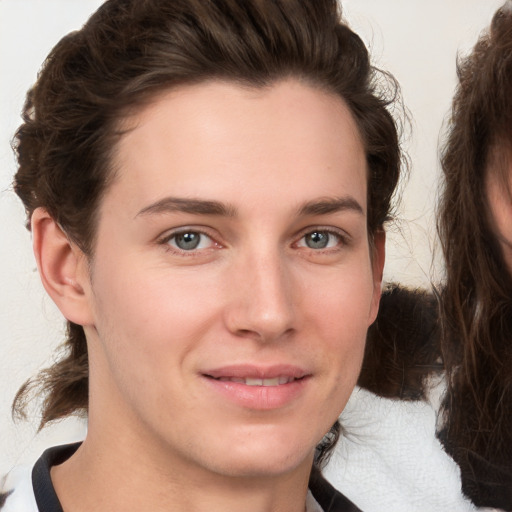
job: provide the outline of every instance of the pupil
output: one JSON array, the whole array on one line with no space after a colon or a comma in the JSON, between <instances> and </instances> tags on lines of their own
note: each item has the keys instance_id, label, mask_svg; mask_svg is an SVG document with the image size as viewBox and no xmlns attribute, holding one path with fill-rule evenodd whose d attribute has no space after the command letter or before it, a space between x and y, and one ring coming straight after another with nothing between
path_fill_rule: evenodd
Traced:
<instances>
[{"instance_id":1,"label":"pupil","mask_svg":"<svg viewBox=\"0 0 512 512\"><path fill-rule=\"evenodd\" d=\"M320 232L313 232L308 235L307 240L307 245L311 248L320 249L326 247L328 243L328 234Z\"/></svg>"},{"instance_id":2,"label":"pupil","mask_svg":"<svg viewBox=\"0 0 512 512\"><path fill-rule=\"evenodd\" d=\"M185 250L191 250L195 249L199 245L200 239L200 235L197 233L190 232L192 233L183 233L176 236L176 244L180 249Z\"/></svg>"}]
</instances>

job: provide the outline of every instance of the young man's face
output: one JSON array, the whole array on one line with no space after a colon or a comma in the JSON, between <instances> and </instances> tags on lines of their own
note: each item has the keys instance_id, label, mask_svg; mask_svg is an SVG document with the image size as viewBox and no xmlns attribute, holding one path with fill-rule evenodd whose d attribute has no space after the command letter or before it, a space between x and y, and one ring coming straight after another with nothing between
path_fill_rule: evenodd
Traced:
<instances>
[{"instance_id":1,"label":"young man's face","mask_svg":"<svg viewBox=\"0 0 512 512\"><path fill-rule=\"evenodd\" d=\"M216 82L172 90L126 122L131 130L121 138L114 159L116 177L102 200L95 250L86 293L92 320L86 327L90 353L91 387L89 436L110 438L109 443L122 443L153 460L172 461L174 468L228 475L280 474L311 463L314 448L342 411L359 375L367 328L376 316L383 258L383 240L378 238L373 270L367 231L367 172L364 151L354 122L342 100L290 79L263 90Z\"/></svg>"}]
</instances>

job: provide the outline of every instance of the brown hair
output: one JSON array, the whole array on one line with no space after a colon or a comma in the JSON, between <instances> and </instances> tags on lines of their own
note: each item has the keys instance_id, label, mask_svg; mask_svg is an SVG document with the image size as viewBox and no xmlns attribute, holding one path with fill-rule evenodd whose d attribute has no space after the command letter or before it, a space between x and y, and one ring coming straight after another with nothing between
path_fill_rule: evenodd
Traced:
<instances>
[{"instance_id":1,"label":"brown hair","mask_svg":"<svg viewBox=\"0 0 512 512\"><path fill-rule=\"evenodd\" d=\"M440 348L439 309L437 297L432 293L422 289L412 289L393 283L385 285L381 299L377 318L368 331L362 368L358 381L358 385L382 397L413 401L426 399L429 391L429 382L432 375L439 375L443 370Z\"/></svg>"},{"instance_id":2,"label":"brown hair","mask_svg":"<svg viewBox=\"0 0 512 512\"><path fill-rule=\"evenodd\" d=\"M495 14L489 31L480 38L470 55L458 63L459 83L454 97L447 141L442 154L442 165L445 177L443 194L439 207L438 228L446 262L446 285L442 294L442 351L447 374L448 389L443 406L444 424L439 436L448 452L461 467L463 492L477 505L512 509L512 276L505 271L506 265L492 225L485 185L487 173L495 173L505 181L510 172L508 156L512 147L512 13L509 2Z\"/></svg>"},{"instance_id":3,"label":"brown hair","mask_svg":"<svg viewBox=\"0 0 512 512\"><path fill-rule=\"evenodd\" d=\"M163 89L214 79L229 80L255 87L267 86L280 79L292 76L343 98L355 119L364 142L369 170L368 189L368 225L370 236L381 228L390 215L390 204L399 176L401 159L396 126L386 107L395 99L396 85L391 78L380 92L376 71L370 64L367 50L359 37L343 24L337 0L171 0L109 0L102 5L81 30L64 37L50 53L35 85L28 93L23 115L23 123L16 133L15 142L19 165L14 188L23 201L29 218L36 207L43 206L87 255L93 256L96 213L110 176L109 157L117 139L116 125L129 111L143 105ZM88 365L86 340L81 326L69 323L65 357L20 389L12 409L21 414L30 389L39 387L45 396L41 425L76 412L86 412L88 403Z\"/></svg>"}]
</instances>

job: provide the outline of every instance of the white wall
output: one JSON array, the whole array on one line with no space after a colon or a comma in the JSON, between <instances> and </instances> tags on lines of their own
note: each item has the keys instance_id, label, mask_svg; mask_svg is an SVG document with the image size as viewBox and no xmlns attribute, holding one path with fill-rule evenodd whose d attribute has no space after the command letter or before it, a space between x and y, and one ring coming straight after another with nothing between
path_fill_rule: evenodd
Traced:
<instances>
[{"instance_id":1,"label":"white wall","mask_svg":"<svg viewBox=\"0 0 512 512\"><path fill-rule=\"evenodd\" d=\"M73 421L67 421L36 436L35 420L14 425L10 418L10 404L16 391L23 381L52 360L52 351L62 338L63 323L53 304L45 297L36 272L31 250L29 233L24 230L24 210L9 186L16 166L8 143L20 122L19 115L26 90L35 79L40 64L50 49L65 33L80 26L102 0L0 0L0 455L0 476L18 462L31 462L44 446L72 440L83 435L84 425ZM402 85L404 99L412 117L412 134L406 145L412 161L411 176L404 193L400 232L396 227L388 238L388 255L385 278L417 285L428 284L433 275L432 258L435 236L433 214L438 178L437 150L440 127L448 111L455 82L455 57L458 49L468 50L503 0L346 0L343 5L346 17L371 48L376 65L392 72Z\"/></svg>"}]
</instances>

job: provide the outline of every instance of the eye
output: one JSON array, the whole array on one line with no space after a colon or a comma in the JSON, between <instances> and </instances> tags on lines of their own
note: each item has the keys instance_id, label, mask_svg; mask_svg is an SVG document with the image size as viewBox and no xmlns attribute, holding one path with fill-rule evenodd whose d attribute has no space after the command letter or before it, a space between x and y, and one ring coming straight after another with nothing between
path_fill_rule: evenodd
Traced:
<instances>
[{"instance_id":1,"label":"eye","mask_svg":"<svg viewBox=\"0 0 512 512\"><path fill-rule=\"evenodd\" d=\"M300 247L305 247L316 250L327 249L336 247L340 245L342 241L342 237L338 234L331 231L325 230L316 230L305 234L299 241L297 245Z\"/></svg>"},{"instance_id":2,"label":"eye","mask_svg":"<svg viewBox=\"0 0 512 512\"><path fill-rule=\"evenodd\" d=\"M191 251L205 249L212 247L215 243L209 236L201 232L189 230L191 231L184 231L177 233L175 233L166 238L163 242L181 251Z\"/></svg>"}]
</instances>

